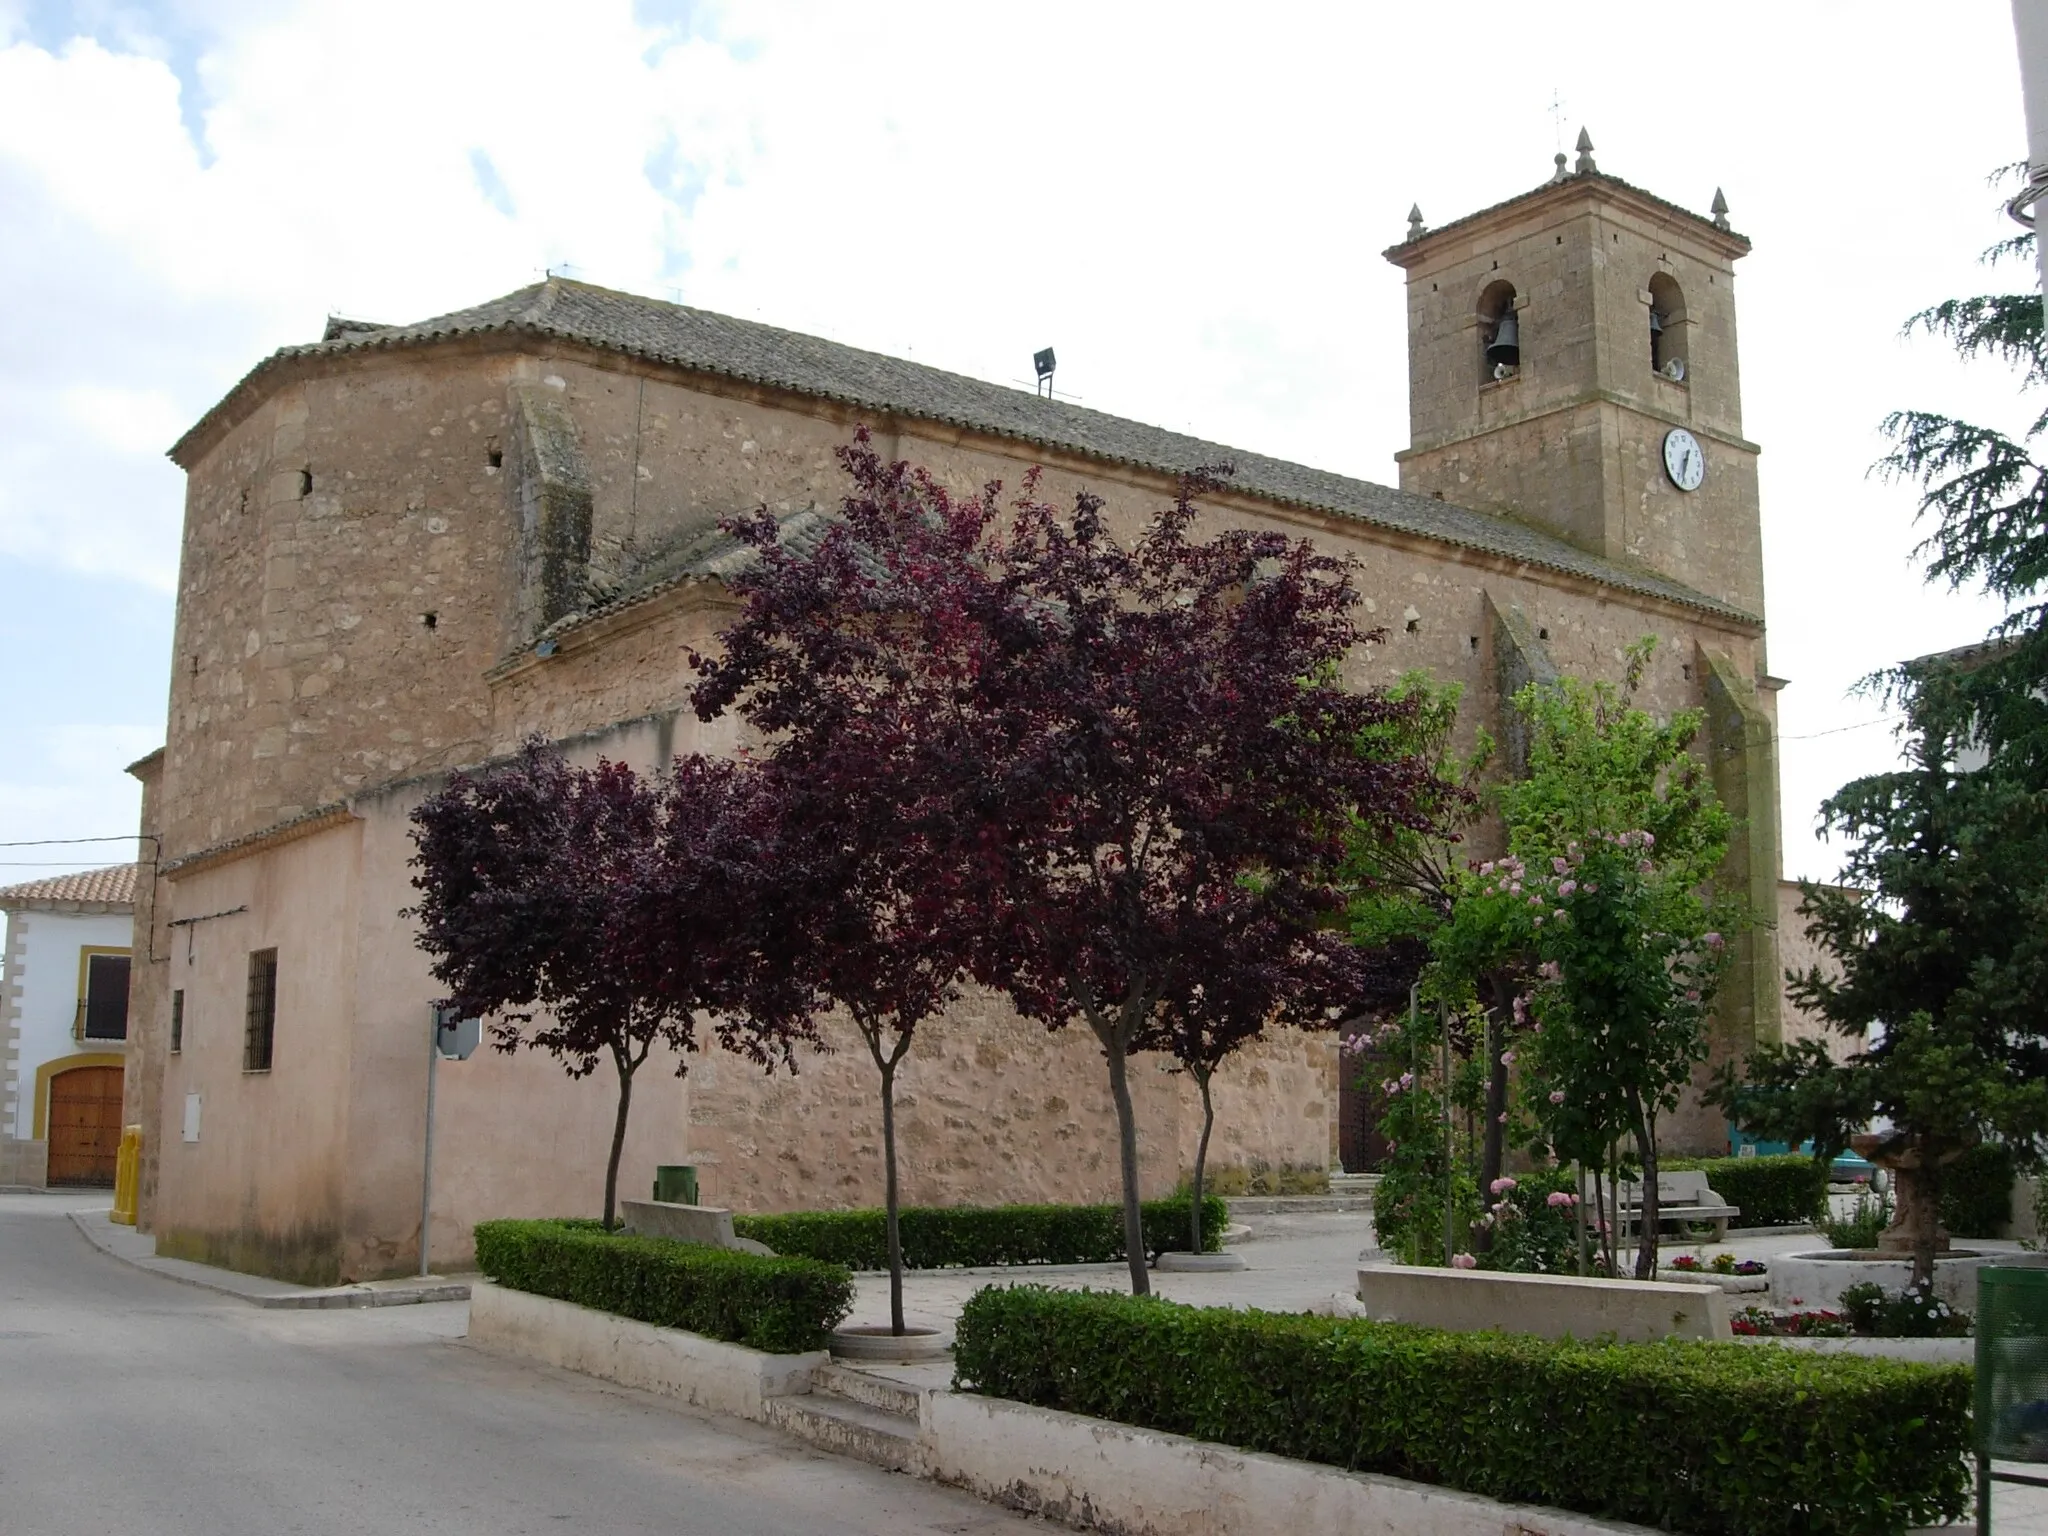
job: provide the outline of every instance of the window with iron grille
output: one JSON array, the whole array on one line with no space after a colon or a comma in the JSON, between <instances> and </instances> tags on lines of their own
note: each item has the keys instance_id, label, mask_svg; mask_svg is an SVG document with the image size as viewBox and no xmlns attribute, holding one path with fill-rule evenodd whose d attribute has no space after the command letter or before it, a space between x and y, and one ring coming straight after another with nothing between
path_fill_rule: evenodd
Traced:
<instances>
[{"instance_id":1,"label":"window with iron grille","mask_svg":"<svg viewBox=\"0 0 2048 1536\"><path fill-rule=\"evenodd\" d=\"M277 950L269 949L250 953L249 958L244 1070L253 1072L271 1070L276 1009Z\"/></svg>"},{"instance_id":2,"label":"window with iron grille","mask_svg":"<svg viewBox=\"0 0 2048 1536\"><path fill-rule=\"evenodd\" d=\"M175 989L171 996L171 1014L169 1051L174 1054L180 1053L182 1049L184 1026L184 1009L185 995L183 989Z\"/></svg>"},{"instance_id":3,"label":"window with iron grille","mask_svg":"<svg viewBox=\"0 0 2048 1536\"><path fill-rule=\"evenodd\" d=\"M83 1038L93 1040L121 1040L126 1038L130 960L126 954L91 954L86 957L86 987L83 1001Z\"/></svg>"}]
</instances>

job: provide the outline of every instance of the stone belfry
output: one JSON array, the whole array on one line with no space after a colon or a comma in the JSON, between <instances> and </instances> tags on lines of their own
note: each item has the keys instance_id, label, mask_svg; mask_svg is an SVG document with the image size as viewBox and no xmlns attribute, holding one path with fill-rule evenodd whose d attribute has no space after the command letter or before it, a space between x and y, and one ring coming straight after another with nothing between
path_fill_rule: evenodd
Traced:
<instances>
[{"instance_id":1,"label":"stone belfry","mask_svg":"<svg viewBox=\"0 0 2048 1536\"><path fill-rule=\"evenodd\" d=\"M1539 525L1609 560L1659 572L1759 619L1764 613L1756 449L1742 434L1732 265L1751 248L1729 225L1720 192L1704 218L1599 171L1584 131L1574 166L1560 153L1550 182L1496 206L1431 230L1413 210L1408 238L1384 254L1407 274L1412 445L1398 456L1402 488Z\"/></svg>"}]
</instances>

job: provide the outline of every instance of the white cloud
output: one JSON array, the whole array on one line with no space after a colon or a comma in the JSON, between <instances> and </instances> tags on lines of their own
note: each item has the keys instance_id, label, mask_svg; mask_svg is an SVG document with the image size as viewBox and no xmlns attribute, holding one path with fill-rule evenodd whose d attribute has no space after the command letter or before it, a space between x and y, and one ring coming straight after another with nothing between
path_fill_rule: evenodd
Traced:
<instances>
[{"instance_id":1,"label":"white cloud","mask_svg":"<svg viewBox=\"0 0 2048 1536\"><path fill-rule=\"evenodd\" d=\"M1864 478L1886 410L1922 401L1997 417L2011 402L1997 370L1965 372L1894 331L1910 309L1987 281L1972 259L2002 229L1980 175L2023 151L2016 69L2005 9L1868 4L1844 27L1841 8L1734 1L1682 37L1645 31L1639 4L1594 0L1554 19L1498 0L1457 8L1126 3L679 6L661 23L619 0L418 4L416 0L181 0L154 8L77 6L77 39L16 0L0 0L0 293L0 554L170 587L182 485L159 451L270 348L316 336L324 312L402 321L468 305L572 262L579 274L1004 380L1025 378L1033 349L1058 346L1061 388L1092 405L1382 480L1406 437L1401 277L1380 259L1414 200L1438 223L1535 185L1550 167L1553 90L1565 97L1564 137L1589 124L1604 168L1697 209L1722 185L1757 252L1740 267L1747 430L1762 443L1773 668L1795 682L1782 698L1787 866L1830 874L1834 857L1806 836L1814 804L1852 773L1890 760L1882 729L1819 734L1874 714L1843 690L1873 666L1980 634L1987 606L1923 588L1909 563L1911 497ZM1819 89L1814 60L1855 90Z\"/></svg>"}]
</instances>

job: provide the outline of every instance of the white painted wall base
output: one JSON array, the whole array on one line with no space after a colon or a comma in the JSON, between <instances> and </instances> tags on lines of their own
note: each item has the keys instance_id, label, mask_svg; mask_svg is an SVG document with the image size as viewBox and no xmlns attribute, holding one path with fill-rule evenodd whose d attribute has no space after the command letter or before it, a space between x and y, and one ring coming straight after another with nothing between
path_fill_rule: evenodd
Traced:
<instances>
[{"instance_id":1,"label":"white painted wall base","mask_svg":"<svg viewBox=\"0 0 2048 1536\"><path fill-rule=\"evenodd\" d=\"M1647 1528L1519 1505L1398 1479L1243 1451L1095 1419L941 1389L917 1392L915 1420L896 1418L901 1429L888 1434L888 1417L832 1397L810 1397L814 1371L843 1372L826 1354L770 1355L478 1281L472 1287L469 1338L479 1345L681 1399L699 1407L781 1424L815 1442L968 1489L990 1500L1117 1536L1268 1536L1275 1531L1314 1531L1320 1536L1652 1536ZM890 1460L842 1439L863 1433L890 1441Z\"/></svg>"},{"instance_id":2,"label":"white painted wall base","mask_svg":"<svg viewBox=\"0 0 2048 1536\"><path fill-rule=\"evenodd\" d=\"M831 1359L826 1352L774 1355L477 1280L471 1289L468 1337L472 1343L641 1389L676 1397L698 1407L755 1420L764 1420L766 1399L809 1392L811 1373Z\"/></svg>"},{"instance_id":3,"label":"white painted wall base","mask_svg":"<svg viewBox=\"0 0 2048 1536\"><path fill-rule=\"evenodd\" d=\"M933 1476L1002 1503L1070 1524L1131 1536L1268 1536L1275 1532L1315 1532L1322 1536L1627 1536L1646 1536L1649 1529L1499 1501L1398 1479L1231 1449L1175 1436L984 1397L940 1391L926 1405L927 1460Z\"/></svg>"}]
</instances>

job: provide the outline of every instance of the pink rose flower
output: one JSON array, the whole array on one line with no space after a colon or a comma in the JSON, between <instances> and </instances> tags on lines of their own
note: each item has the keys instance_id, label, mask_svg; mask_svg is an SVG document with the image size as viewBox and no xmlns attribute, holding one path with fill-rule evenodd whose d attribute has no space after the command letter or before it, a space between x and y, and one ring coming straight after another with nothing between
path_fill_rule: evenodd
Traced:
<instances>
[{"instance_id":1,"label":"pink rose flower","mask_svg":"<svg viewBox=\"0 0 2048 1536\"><path fill-rule=\"evenodd\" d=\"M1549 1101L1554 1105L1561 1105L1565 1100L1565 1093L1561 1090L1554 1090L1549 1095Z\"/></svg>"},{"instance_id":2,"label":"pink rose flower","mask_svg":"<svg viewBox=\"0 0 2048 1536\"><path fill-rule=\"evenodd\" d=\"M1477 1265L1476 1257L1469 1253L1461 1252L1453 1255L1451 1261L1452 1267L1462 1270L1469 1270L1476 1269Z\"/></svg>"}]
</instances>

